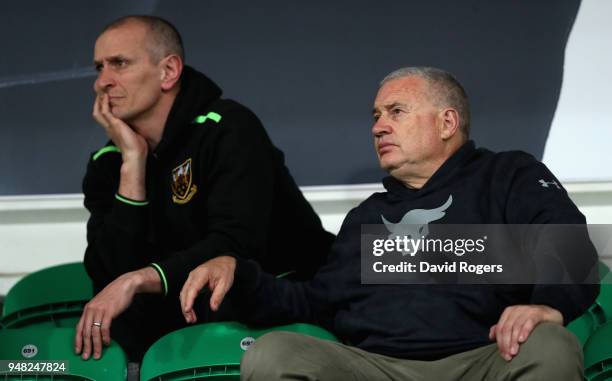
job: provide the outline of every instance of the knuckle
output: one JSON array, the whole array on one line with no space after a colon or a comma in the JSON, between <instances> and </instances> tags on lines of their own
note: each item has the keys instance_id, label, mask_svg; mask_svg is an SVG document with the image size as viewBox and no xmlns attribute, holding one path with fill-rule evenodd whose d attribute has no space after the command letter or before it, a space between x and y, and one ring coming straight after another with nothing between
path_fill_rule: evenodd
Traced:
<instances>
[{"instance_id":1,"label":"knuckle","mask_svg":"<svg viewBox=\"0 0 612 381\"><path fill-rule=\"evenodd\" d=\"M198 267L190 272L188 277L186 282L193 281L193 279L197 277L200 267Z\"/></svg>"}]
</instances>

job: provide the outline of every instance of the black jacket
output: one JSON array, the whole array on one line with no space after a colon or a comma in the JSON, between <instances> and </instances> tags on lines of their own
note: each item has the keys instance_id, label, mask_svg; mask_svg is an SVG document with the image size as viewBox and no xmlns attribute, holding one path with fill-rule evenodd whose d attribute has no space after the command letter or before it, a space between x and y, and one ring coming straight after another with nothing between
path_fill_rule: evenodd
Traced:
<instances>
[{"instance_id":1,"label":"black jacket","mask_svg":"<svg viewBox=\"0 0 612 381\"><path fill-rule=\"evenodd\" d=\"M274 273L295 270L304 278L312 275L323 262L334 237L323 229L318 217L301 193L285 166L282 152L274 147L257 117L249 109L234 101L221 98L221 89L204 75L186 66L181 78L181 88L171 110L159 146L147 159L146 179L147 205L133 204L117 196L121 155L111 142L91 157L83 183L86 207L91 214L87 227L88 246L85 255L85 265L97 292L120 274L156 263L158 270L164 276L167 293L177 296L190 270L209 259L228 253L257 260L267 271ZM296 235L310 237L304 245L294 246L293 241Z\"/></svg>"},{"instance_id":2,"label":"black jacket","mask_svg":"<svg viewBox=\"0 0 612 381\"><path fill-rule=\"evenodd\" d=\"M374 194L348 214L330 253L329 261L310 282L294 282L272 278L251 261L239 259L232 298L251 303L243 306L250 312L243 315L245 321L256 324L279 324L294 320L319 323L330 329L343 340L364 350L401 358L433 360L491 343L488 337L489 328L498 321L505 307L518 304L545 304L558 309L563 315L566 323L583 313L593 302L598 292L598 284L549 286L541 285L370 285L361 283L360 241L362 224L381 224L381 215L391 221L398 221L410 210L436 208L448 201L452 194L452 203L436 223L445 224L585 224L585 219L562 188L554 186L544 187L539 180L560 184L542 163L522 152L493 153L484 149L476 149L470 141L444 163L421 190L409 189L390 176L383 181L388 192ZM575 253L587 267L597 269L597 255L587 237L587 251Z\"/></svg>"}]
</instances>

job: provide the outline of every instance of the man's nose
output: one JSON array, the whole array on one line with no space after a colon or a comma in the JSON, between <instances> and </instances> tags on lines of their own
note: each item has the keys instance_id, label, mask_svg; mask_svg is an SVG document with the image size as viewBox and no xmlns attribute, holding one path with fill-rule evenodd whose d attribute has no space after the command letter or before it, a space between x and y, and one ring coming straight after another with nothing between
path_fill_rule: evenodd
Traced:
<instances>
[{"instance_id":1,"label":"man's nose","mask_svg":"<svg viewBox=\"0 0 612 381\"><path fill-rule=\"evenodd\" d=\"M380 116L375 122L372 128L372 134L375 136L381 136L387 134L391 132L391 127L385 117Z\"/></svg>"},{"instance_id":2,"label":"man's nose","mask_svg":"<svg viewBox=\"0 0 612 381\"><path fill-rule=\"evenodd\" d=\"M115 86L115 81L112 73L104 68L103 68L98 72L98 76L94 84L94 89L96 93L101 93L111 87Z\"/></svg>"}]
</instances>

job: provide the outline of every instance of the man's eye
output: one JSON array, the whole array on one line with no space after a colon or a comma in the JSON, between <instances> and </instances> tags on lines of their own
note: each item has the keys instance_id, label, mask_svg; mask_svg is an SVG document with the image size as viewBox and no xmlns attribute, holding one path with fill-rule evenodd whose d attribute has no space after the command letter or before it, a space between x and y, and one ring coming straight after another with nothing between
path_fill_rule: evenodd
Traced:
<instances>
[{"instance_id":1,"label":"man's eye","mask_svg":"<svg viewBox=\"0 0 612 381\"><path fill-rule=\"evenodd\" d=\"M395 108L391 110L391 113L395 115L396 115L400 114L402 110L397 108Z\"/></svg>"},{"instance_id":2,"label":"man's eye","mask_svg":"<svg viewBox=\"0 0 612 381\"><path fill-rule=\"evenodd\" d=\"M113 61L112 60L112 65L116 67L122 67L126 66L127 62L127 61L122 59L118 59Z\"/></svg>"},{"instance_id":3,"label":"man's eye","mask_svg":"<svg viewBox=\"0 0 612 381\"><path fill-rule=\"evenodd\" d=\"M381 115L373 115L373 119L375 122L379 120L380 116Z\"/></svg>"},{"instance_id":4,"label":"man's eye","mask_svg":"<svg viewBox=\"0 0 612 381\"><path fill-rule=\"evenodd\" d=\"M98 73L99 72L102 70L103 66L104 65L98 64L96 66L95 64L95 69Z\"/></svg>"}]
</instances>

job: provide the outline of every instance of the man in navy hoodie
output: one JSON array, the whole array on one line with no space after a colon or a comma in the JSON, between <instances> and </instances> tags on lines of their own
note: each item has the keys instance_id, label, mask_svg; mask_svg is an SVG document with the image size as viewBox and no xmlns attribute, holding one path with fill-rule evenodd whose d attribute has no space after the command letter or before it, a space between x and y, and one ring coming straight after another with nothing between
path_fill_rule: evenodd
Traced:
<instances>
[{"instance_id":1,"label":"man in navy hoodie","mask_svg":"<svg viewBox=\"0 0 612 381\"><path fill-rule=\"evenodd\" d=\"M324 267L319 270L312 281L299 283L278 279L262 271L258 263L235 256L223 256L202 264L191 273L181 292L182 309L187 321L193 323L197 317L191 305L202 287L213 285L212 307L218 306L226 292L215 292L214 284L234 284L227 298L244 308L244 322L256 324L279 324L298 321L320 324L335 333L345 344L340 344L286 332L271 333L257 340L244 356L241 367L242 379L253 380L293 379L297 380L342 379L377 380L582 380L582 352L576 338L563 327L584 312L596 298L598 286L589 280L598 258L587 236L581 236L585 250L574 254L580 258L574 269L575 281L562 284L546 281L520 285L508 284L362 284L360 254L362 225L405 221L428 224L415 217L431 214L438 224L574 224L584 231L585 220L558 181L541 162L523 152L494 153L476 146L469 139L470 112L466 93L457 80L447 72L432 68L404 68L389 74L382 82L374 103L374 144L381 167L391 175L383 180L387 192L375 194L348 213ZM563 251L562 243L546 241L547 252Z\"/></svg>"}]
</instances>

